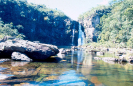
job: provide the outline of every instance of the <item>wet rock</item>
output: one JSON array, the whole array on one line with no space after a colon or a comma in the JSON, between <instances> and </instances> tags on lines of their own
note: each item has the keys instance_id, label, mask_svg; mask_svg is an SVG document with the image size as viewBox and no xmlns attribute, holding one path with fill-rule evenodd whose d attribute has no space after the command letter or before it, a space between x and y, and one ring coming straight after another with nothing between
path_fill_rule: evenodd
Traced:
<instances>
[{"instance_id":1,"label":"wet rock","mask_svg":"<svg viewBox=\"0 0 133 86\"><path fill-rule=\"evenodd\" d=\"M129 56L128 61L128 62L133 63L133 56Z\"/></svg>"},{"instance_id":2,"label":"wet rock","mask_svg":"<svg viewBox=\"0 0 133 86\"><path fill-rule=\"evenodd\" d=\"M30 62L24 62L20 61L22 62L18 61L15 61L11 62L12 67L15 67L20 66L18 67L23 66L29 63Z\"/></svg>"},{"instance_id":3,"label":"wet rock","mask_svg":"<svg viewBox=\"0 0 133 86\"><path fill-rule=\"evenodd\" d=\"M66 49L66 52L71 52L73 50L69 49Z\"/></svg>"},{"instance_id":4,"label":"wet rock","mask_svg":"<svg viewBox=\"0 0 133 86\"><path fill-rule=\"evenodd\" d=\"M3 80L12 76L14 75L4 74L0 74L0 80Z\"/></svg>"},{"instance_id":5,"label":"wet rock","mask_svg":"<svg viewBox=\"0 0 133 86\"><path fill-rule=\"evenodd\" d=\"M58 53L57 56L60 58L65 58L65 54Z\"/></svg>"},{"instance_id":6,"label":"wet rock","mask_svg":"<svg viewBox=\"0 0 133 86\"><path fill-rule=\"evenodd\" d=\"M97 54L98 56L103 55L104 55L104 52L97 52Z\"/></svg>"},{"instance_id":7,"label":"wet rock","mask_svg":"<svg viewBox=\"0 0 133 86\"><path fill-rule=\"evenodd\" d=\"M129 59L129 62L132 63L133 63L133 59Z\"/></svg>"},{"instance_id":8,"label":"wet rock","mask_svg":"<svg viewBox=\"0 0 133 86\"><path fill-rule=\"evenodd\" d=\"M99 57L94 57L95 60L101 60L101 58Z\"/></svg>"},{"instance_id":9,"label":"wet rock","mask_svg":"<svg viewBox=\"0 0 133 86\"><path fill-rule=\"evenodd\" d=\"M0 59L0 63L2 63L10 60L11 59Z\"/></svg>"},{"instance_id":10,"label":"wet rock","mask_svg":"<svg viewBox=\"0 0 133 86\"><path fill-rule=\"evenodd\" d=\"M78 50L78 47L76 46L72 46L71 49L74 50Z\"/></svg>"},{"instance_id":11,"label":"wet rock","mask_svg":"<svg viewBox=\"0 0 133 86\"><path fill-rule=\"evenodd\" d=\"M103 85L98 79L96 76L94 76L91 78L91 82L95 84L95 86L103 86Z\"/></svg>"},{"instance_id":12,"label":"wet rock","mask_svg":"<svg viewBox=\"0 0 133 86\"><path fill-rule=\"evenodd\" d=\"M126 58L126 55L121 55L123 56L119 56L119 62L128 62Z\"/></svg>"},{"instance_id":13,"label":"wet rock","mask_svg":"<svg viewBox=\"0 0 133 86\"><path fill-rule=\"evenodd\" d=\"M6 57L11 58L12 53L14 52L18 52L22 53L26 55L30 58L36 61L42 61L50 57L51 56L52 56L56 55L59 51L57 47L57 46L46 44L33 42L26 40L20 40L14 39L12 40L8 40L4 42L1 42L0 45L1 49L0 47L0 57Z\"/></svg>"},{"instance_id":14,"label":"wet rock","mask_svg":"<svg viewBox=\"0 0 133 86\"><path fill-rule=\"evenodd\" d=\"M59 49L59 54L58 52L57 56L62 59L63 58L66 56L64 55L68 53L67 52L64 48L60 48L62 49Z\"/></svg>"},{"instance_id":15,"label":"wet rock","mask_svg":"<svg viewBox=\"0 0 133 86\"><path fill-rule=\"evenodd\" d=\"M112 61L117 62L118 60L118 59L110 57L105 57L101 59L104 61Z\"/></svg>"},{"instance_id":16,"label":"wet rock","mask_svg":"<svg viewBox=\"0 0 133 86\"><path fill-rule=\"evenodd\" d=\"M11 56L11 59L17 61L32 61L32 59L31 59L27 56L26 55L19 52L13 52Z\"/></svg>"},{"instance_id":17,"label":"wet rock","mask_svg":"<svg viewBox=\"0 0 133 86\"><path fill-rule=\"evenodd\" d=\"M66 54L67 53L65 49L64 48L60 48L62 49L59 49L59 53L64 54Z\"/></svg>"}]
</instances>

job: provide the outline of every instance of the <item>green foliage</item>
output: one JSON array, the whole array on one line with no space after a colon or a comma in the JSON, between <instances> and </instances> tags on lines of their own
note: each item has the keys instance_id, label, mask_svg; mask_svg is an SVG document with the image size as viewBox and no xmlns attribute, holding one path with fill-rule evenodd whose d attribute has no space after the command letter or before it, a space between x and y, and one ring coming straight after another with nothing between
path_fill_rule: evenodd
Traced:
<instances>
[{"instance_id":1,"label":"green foliage","mask_svg":"<svg viewBox=\"0 0 133 86\"><path fill-rule=\"evenodd\" d=\"M98 28L100 31L98 38L98 42L102 43L101 44L113 47L117 46L118 47L127 47L125 46L132 47L133 49L132 41L133 43L133 0L113 0L110 2L110 6L101 6L101 9L99 6L95 8L91 8L93 9L87 12L82 15L80 15L79 20L84 20L84 19L92 16L93 15L100 15L100 24L97 25L96 29ZM101 14L99 13L100 11L101 13ZM113 44L113 46L110 45Z\"/></svg>"},{"instance_id":2,"label":"green foliage","mask_svg":"<svg viewBox=\"0 0 133 86\"><path fill-rule=\"evenodd\" d=\"M84 13L77 18L80 20L82 20L92 15L96 15L97 14L101 16L104 14L108 13L109 11L110 13L110 8L106 6L102 5L100 5L96 7L91 9L91 10L88 11Z\"/></svg>"},{"instance_id":3,"label":"green foliage","mask_svg":"<svg viewBox=\"0 0 133 86\"><path fill-rule=\"evenodd\" d=\"M69 36L72 34L73 25L76 21L71 20L70 18L66 16L63 12L57 9L52 9L48 8L44 5L39 5L31 3L23 2L23 0L0 0L0 18L2 18L2 22L3 20L5 24L9 24L11 22L13 23L13 27L10 29L13 29L14 32L12 33L23 33L25 36L25 38L26 40L35 41L37 40L43 43L48 43L56 45L70 45L71 43L72 37ZM15 35L17 37L22 37L22 35L18 34L20 35ZM74 40L76 40L78 34L77 33ZM13 35L15 34L9 33L11 34L6 34L9 35ZM17 31L15 32L15 29L17 29ZM3 25L2 29L4 27ZM66 41L61 41L64 40ZM77 23L76 25L78 25ZM75 28L77 29L79 28ZM78 30L74 30L76 31Z\"/></svg>"},{"instance_id":4,"label":"green foliage","mask_svg":"<svg viewBox=\"0 0 133 86\"><path fill-rule=\"evenodd\" d=\"M132 36L133 27L132 29L133 25L133 0L114 0L116 1L112 1L110 7L112 9L110 13L106 14L103 15L100 19L100 23L98 27L102 30L99 36L99 41L101 42L105 42L118 43L119 47L126 47L126 45L127 43L127 46L132 47L132 40L133 34Z\"/></svg>"},{"instance_id":5,"label":"green foliage","mask_svg":"<svg viewBox=\"0 0 133 86\"><path fill-rule=\"evenodd\" d=\"M13 23L8 24L4 24L3 21L2 22L0 18L0 38L3 38L5 36L11 36L23 39L25 36L24 35L19 33L17 29L15 29L15 27L13 25ZM22 28L22 25L19 25L17 26L16 27L20 26L18 27L21 28Z\"/></svg>"},{"instance_id":6,"label":"green foliage","mask_svg":"<svg viewBox=\"0 0 133 86\"><path fill-rule=\"evenodd\" d=\"M127 45L128 47L133 48L133 37L128 40Z\"/></svg>"}]
</instances>

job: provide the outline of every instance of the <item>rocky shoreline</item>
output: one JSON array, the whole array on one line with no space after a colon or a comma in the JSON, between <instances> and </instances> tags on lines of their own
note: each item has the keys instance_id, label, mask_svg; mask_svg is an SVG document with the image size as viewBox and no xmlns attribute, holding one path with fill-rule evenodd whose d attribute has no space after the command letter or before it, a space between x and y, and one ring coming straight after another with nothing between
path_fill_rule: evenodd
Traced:
<instances>
[{"instance_id":1,"label":"rocky shoreline","mask_svg":"<svg viewBox=\"0 0 133 86\"><path fill-rule=\"evenodd\" d=\"M82 50L86 52L87 53L92 53L96 54L96 57L93 58L96 60L103 60L105 62L114 63L112 62L117 62L121 63L124 62L129 63L133 63L133 49L123 48L112 48L100 47L86 46L72 46L71 49L67 50L63 49L60 49L60 53L63 54L67 54L69 52L78 50ZM109 53L113 55L112 57L108 57L104 56L105 53Z\"/></svg>"},{"instance_id":2,"label":"rocky shoreline","mask_svg":"<svg viewBox=\"0 0 133 86\"><path fill-rule=\"evenodd\" d=\"M26 40L18 39L14 38L14 39L2 41L0 43L0 57L3 58L8 58L18 61L45 61L45 59L50 58L48 57L54 56L59 53L59 51L57 47L57 46L52 45L48 44L39 43L37 42L33 42Z\"/></svg>"},{"instance_id":3,"label":"rocky shoreline","mask_svg":"<svg viewBox=\"0 0 133 86\"><path fill-rule=\"evenodd\" d=\"M101 47L87 46L81 46L82 49L87 52L94 52L97 56L93 58L96 60L102 60L106 62L108 61L111 62L111 61L114 62L127 62L132 63L133 61L133 49L123 48L111 48ZM112 57L100 57L102 56L106 53L109 53L115 56Z\"/></svg>"},{"instance_id":4,"label":"rocky shoreline","mask_svg":"<svg viewBox=\"0 0 133 86\"><path fill-rule=\"evenodd\" d=\"M94 53L98 56L94 57L95 60L102 60L106 62L108 61L117 62L133 62L133 49L121 48L111 48L101 47L85 46L72 46L71 49L63 49L65 48L58 49L58 47L54 45L40 43L36 41L32 42L31 41L8 37L7 39L3 41L2 39L0 42L0 59L7 58L17 61L44 61L52 56L58 55L56 56L60 58L61 59L63 59L67 53L77 50L82 50L88 53ZM119 58L111 57L99 57L102 56L107 52L111 53L113 54Z\"/></svg>"}]
</instances>

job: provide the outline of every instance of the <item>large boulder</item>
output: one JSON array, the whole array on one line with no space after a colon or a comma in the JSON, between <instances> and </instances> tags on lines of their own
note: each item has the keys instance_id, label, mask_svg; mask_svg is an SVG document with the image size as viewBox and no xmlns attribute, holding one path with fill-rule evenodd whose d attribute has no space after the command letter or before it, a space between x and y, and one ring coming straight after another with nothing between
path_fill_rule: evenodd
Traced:
<instances>
[{"instance_id":1,"label":"large boulder","mask_svg":"<svg viewBox=\"0 0 133 86\"><path fill-rule=\"evenodd\" d=\"M8 40L4 42L1 42L0 45L0 57L3 57L1 58L6 57L11 58L11 54L14 52L18 52L22 53L26 55L30 58L36 61L37 60L38 62L38 60L42 61L48 58L48 57L56 55L58 52L59 54L59 51L57 47L57 46L46 44L41 43L33 42L26 40L22 40L15 39L11 40Z\"/></svg>"}]
</instances>

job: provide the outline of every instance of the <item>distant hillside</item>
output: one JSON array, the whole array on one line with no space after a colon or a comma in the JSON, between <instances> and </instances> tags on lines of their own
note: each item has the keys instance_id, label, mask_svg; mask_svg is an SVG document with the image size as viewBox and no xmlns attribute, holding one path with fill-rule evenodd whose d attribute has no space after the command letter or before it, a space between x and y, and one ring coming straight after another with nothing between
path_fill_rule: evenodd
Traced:
<instances>
[{"instance_id":1,"label":"distant hillside","mask_svg":"<svg viewBox=\"0 0 133 86\"><path fill-rule=\"evenodd\" d=\"M115 0L110 3L111 4L108 8L112 9L111 10L107 10L105 11L109 13L103 13L102 11L103 15L101 17L100 15L99 23L97 23L96 28L99 28L98 42L105 44L103 43L105 43L109 46L111 46L111 44L115 45L115 44L120 46L123 47L127 46L129 47L133 47L133 0ZM85 19L82 14L80 18L79 16L79 20L83 20ZM97 9L95 12L94 10L94 14L97 14ZM87 18L88 17L86 13ZM93 23L92 21L91 23ZM84 22L83 24L85 24Z\"/></svg>"},{"instance_id":2,"label":"distant hillside","mask_svg":"<svg viewBox=\"0 0 133 86\"><path fill-rule=\"evenodd\" d=\"M19 26L14 29L18 30L18 35L19 33L23 34L22 37L25 36L24 39L26 39L32 41L39 41L45 43L53 44L58 45L71 45L72 41L72 30L75 24L76 27L75 42L74 44L77 45L78 29L78 22L72 20L68 17L62 12L57 10L55 10L48 8L44 5L29 4L25 1L24 3L22 0L0 0L0 15L1 21L2 21L7 24L11 24L14 26Z\"/></svg>"}]
</instances>

